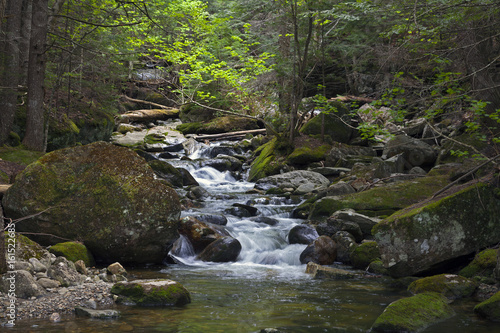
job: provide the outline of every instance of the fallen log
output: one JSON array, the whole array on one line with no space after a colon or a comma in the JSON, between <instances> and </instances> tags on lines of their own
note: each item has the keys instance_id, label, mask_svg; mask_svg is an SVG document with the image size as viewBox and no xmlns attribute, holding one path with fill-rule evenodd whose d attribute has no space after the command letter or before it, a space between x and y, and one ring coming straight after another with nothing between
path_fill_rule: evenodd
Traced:
<instances>
[{"instance_id":1,"label":"fallen log","mask_svg":"<svg viewBox=\"0 0 500 333\"><path fill-rule=\"evenodd\" d=\"M120 96L124 98L127 100L132 102L137 103L145 104L157 107L157 108L166 109L171 109L171 107L167 107L167 106L149 101L137 99L132 98L125 95Z\"/></svg>"},{"instance_id":2,"label":"fallen log","mask_svg":"<svg viewBox=\"0 0 500 333\"><path fill-rule=\"evenodd\" d=\"M230 132L215 134L196 135L193 138L198 141L202 141L223 140L234 140L238 139L243 138L248 134L266 134L266 129L258 129L254 130L240 131L234 132Z\"/></svg>"},{"instance_id":3,"label":"fallen log","mask_svg":"<svg viewBox=\"0 0 500 333\"><path fill-rule=\"evenodd\" d=\"M339 96L334 98L330 98L329 101L338 101L343 102L358 101L366 103L371 103L375 101L375 99L364 97L355 96L351 95L347 95L345 96Z\"/></svg>"},{"instance_id":4,"label":"fallen log","mask_svg":"<svg viewBox=\"0 0 500 333\"><path fill-rule=\"evenodd\" d=\"M179 110L174 108L168 109L148 109L131 111L124 114L119 115L118 117L119 123L143 122L141 123L153 122L159 120L165 120L179 117L178 116Z\"/></svg>"}]
</instances>

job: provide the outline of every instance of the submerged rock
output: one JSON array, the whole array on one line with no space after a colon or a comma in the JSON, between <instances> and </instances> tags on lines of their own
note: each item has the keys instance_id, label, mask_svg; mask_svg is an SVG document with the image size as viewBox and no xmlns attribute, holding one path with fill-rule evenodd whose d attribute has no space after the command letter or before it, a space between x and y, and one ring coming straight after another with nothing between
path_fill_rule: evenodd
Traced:
<instances>
[{"instance_id":1,"label":"submerged rock","mask_svg":"<svg viewBox=\"0 0 500 333\"><path fill-rule=\"evenodd\" d=\"M453 310L448 304L447 299L443 296L437 293L423 293L411 297L398 300L390 304L376 320L371 329L372 332L418 332L431 325L451 317L455 314Z\"/></svg>"},{"instance_id":2,"label":"submerged rock","mask_svg":"<svg viewBox=\"0 0 500 333\"><path fill-rule=\"evenodd\" d=\"M166 279L153 279L151 280L138 280L127 282L122 281L122 282L115 283L111 289L111 293L119 296L117 300L118 303L129 304L134 304L140 306L181 306L191 302L190 294L187 289L178 282Z\"/></svg>"},{"instance_id":3,"label":"submerged rock","mask_svg":"<svg viewBox=\"0 0 500 333\"><path fill-rule=\"evenodd\" d=\"M17 230L41 234L30 236L38 242L45 245L58 243L59 239L44 235L50 234L69 239L77 239L83 242L98 261L109 262L119 261L125 263L161 263L167 253L168 244L172 243L178 238L177 223L180 213L180 203L176 192L161 180L156 179L152 170L141 157L129 149L102 142L97 142L90 145L64 149L49 153L27 167L18 177L15 183L6 193L3 200L6 216L14 219L33 214L33 217L24 221L16 226Z\"/></svg>"},{"instance_id":4,"label":"submerged rock","mask_svg":"<svg viewBox=\"0 0 500 333\"><path fill-rule=\"evenodd\" d=\"M103 319L116 318L120 317L120 312L116 310L110 309L97 310L81 307L76 307L75 310L75 314L78 316L89 317L93 319Z\"/></svg>"},{"instance_id":5,"label":"submerged rock","mask_svg":"<svg viewBox=\"0 0 500 333\"><path fill-rule=\"evenodd\" d=\"M312 275L314 279L333 279L337 280L344 279L349 279L353 278L358 275L354 273L349 271L331 267L326 267L312 262L308 262L305 272Z\"/></svg>"},{"instance_id":6,"label":"submerged rock","mask_svg":"<svg viewBox=\"0 0 500 333\"><path fill-rule=\"evenodd\" d=\"M373 230L375 238L380 248L382 260L392 276L399 277L412 275L438 268L442 264L500 242L500 201L495 194L496 188L482 182L468 187L452 195L412 210L405 210L393 215L375 226Z\"/></svg>"}]
</instances>

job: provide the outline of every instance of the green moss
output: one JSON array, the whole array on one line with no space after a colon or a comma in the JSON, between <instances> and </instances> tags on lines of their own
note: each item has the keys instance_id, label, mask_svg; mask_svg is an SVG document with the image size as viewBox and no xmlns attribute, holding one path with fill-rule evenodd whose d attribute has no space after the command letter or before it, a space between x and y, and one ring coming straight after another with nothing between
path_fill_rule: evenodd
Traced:
<instances>
[{"instance_id":1,"label":"green moss","mask_svg":"<svg viewBox=\"0 0 500 333\"><path fill-rule=\"evenodd\" d=\"M165 139L166 138L162 135L158 134L147 134L144 139L144 143L149 144L154 144L163 143Z\"/></svg>"},{"instance_id":2,"label":"green moss","mask_svg":"<svg viewBox=\"0 0 500 333\"><path fill-rule=\"evenodd\" d=\"M288 161L293 164L302 165L320 161L325 160L327 154L330 150L332 146L326 145L321 146L312 148L312 147L305 146L297 148L288 156Z\"/></svg>"},{"instance_id":3,"label":"green moss","mask_svg":"<svg viewBox=\"0 0 500 333\"><path fill-rule=\"evenodd\" d=\"M447 184L446 176L439 176L437 177L426 177L408 181L395 183L379 188L373 188L366 191L345 195L340 198L336 197L326 197L317 201L314 205L309 218L314 219L320 219L324 217L328 217L336 211L347 208L351 208L362 214L369 216L378 216L389 215L414 203L422 201Z\"/></svg>"},{"instance_id":4,"label":"green moss","mask_svg":"<svg viewBox=\"0 0 500 333\"><path fill-rule=\"evenodd\" d=\"M190 123L184 123L177 126L176 129L178 131L185 135L188 134L198 134L200 129L202 128L203 124L199 122L194 122Z\"/></svg>"},{"instance_id":5,"label":"green moss","mask_svg":"<svg viewBox=\"0 0 500 333\"><path fill-rule=\"evenodd\" d=\"M0 158L4 160L13 162L24 165L28 165L34 162L46 153L32 151L25 149L21 146L11 148L13 147L4 147L0 148Z\"/></svg>"},{"instance_id":6,"label":"green moss","mask_svg":"<svg viewBox=\"0 0 500 333\"><path fill-rule=\"evenodd\" d=\"M57 256L62 256L71 261L75 262L82 259L87 267L91 267L95 265L95 262L93 257L89 250L85 246L85 245L80 243L74 242L65 242L63 243L59 243L54 245L49 248L49 251Z\"/></svg>"},{"instance_id":7,"label":"green moss","mask_svg":"<svg viewBox=\"0 0 500 333\"><path fill-rule=\"evenodd\" d=\"M249 173L249 181L253 182L261 178L275 174L279 173L280 169L286 164L283 156L277 155L278 149L278 140L276 137L257 149L255 153L261 153L252 163Z\"/></svg>"},{"instance_id":8,"label":"green moss","mask_svg":"<svg viewBox=\"0 0 500 333\"><path fill-rule=\"evenodd\" d=\"M458 275L444 274L432 276L419 279L411 283L408 289L411 293L416 294L426 292L434 292L439 293L450 299L462 298L471 296L477 288L477 284L473 281Z\"/></svg>"},{"instance_id":9,"label":"green moss","mask_svg":"<svg viewBox=\"0 0 500 333\"><path fill-rule=\"evenodd\" d=\"M497 264L497 249L487 249L477 254L471 263L460 271L459 275L469 278L476 276L493 277L493 271Z\"/></svg>"},{"instance_id":10,"label":"green moss","mask_svg":"<svg viewBox=\"0 0 500 333\"><path fill-rule=\"evenodd\" d=\"M373 261L380 257L380 252L377 243L372 241L373 242L367 242L363 243L358 246L356 246L354 250L350 253L350 259L352 264L355 268L364 269Z\"/></svg>"},{"instance_id":11,"label":"green moss","mask_svg":"<svg viewBox=\"0 0 500 333\"><path fill-rule=\"evenodd\" d=\"M172 283L163 285L157 284L165 280L145 280L141 285L141 281L120 283L115 284L111 289L111 293L120 296L117 302L132 302L140 306L161 306L184 305L190 302L190 296L188 291L179 283Z\"/></svg>"},{"instance_id":12,"label":"green moss","mask_svg":"<svg viewBox=\"0 0 500 333\"><path fill-rule=\"evenodd\" d=\"M487 300L479 304L474 307L474 312L484 318L494 321L500 321L500 292L498 292Z\"/></svg>"},{"instance_id":13,"label":"green moss","mask_svg":"<svg viewBox=\"0 0 500 333\"><path fill-rule=\"evenodd\" d=\"M372 332L415 332L445 319L452 317L454 313L453 309L449 306L445 297L437 293L423 293L411 297L398 300L390 304L376 320L372 327Z\"/></svg>"}]
</instances>

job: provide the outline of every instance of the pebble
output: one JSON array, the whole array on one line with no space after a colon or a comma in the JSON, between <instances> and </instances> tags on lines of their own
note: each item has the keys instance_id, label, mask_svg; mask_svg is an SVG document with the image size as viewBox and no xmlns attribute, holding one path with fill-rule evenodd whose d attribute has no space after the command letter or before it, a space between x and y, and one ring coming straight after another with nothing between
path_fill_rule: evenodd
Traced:
<instances>
[{"instance_id":1,"label":"pebble","mask_svg":"<svg viewBox=\"0 0 500 333\"><path fill-rule=\"evenodd\" d=\"M40 318L47 318L54 322L59 314L59 321L61 315L74 313L75 307L80 306L84 307L95 303L96 308L108 308L114 305L113 295L111 295L110 291L113 284L102 281L88 283L75 287L47 289L47 293L36 298L30 299L25 299L17 298L16 305L17 314L16 320ZM6 307L10 304L9 299L6 294L0 292L0 313L6 313Z\"/></svg>"}]
</instances>

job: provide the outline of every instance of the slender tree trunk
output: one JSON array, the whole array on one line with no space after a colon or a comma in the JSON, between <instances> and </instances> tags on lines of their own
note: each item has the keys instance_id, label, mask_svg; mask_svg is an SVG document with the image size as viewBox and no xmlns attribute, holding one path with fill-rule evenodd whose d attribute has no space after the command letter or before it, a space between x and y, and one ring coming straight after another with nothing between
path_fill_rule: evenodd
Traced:
<instances>
[{"instance_id":1,"label":"slender tree trunk","mask_svg":"<svg viewBox=\"0 0 500 333\"><path fill-rule=\"evenodd\" d=\"M5 244L4 219L2 206L0 204L0 275L5 273L7 272L6 251Z\"/></svg>"},{"instance_id":2,"label":"slender tree trunk","mask_svg":"<svg viewBox=\"0 0 500 333\"><path fill-rule=\"evenodd\" d=\"M22 2L15 0L10 0L7 4L7 9L5 13L7 18L6 31L4 45L4 53L2 58L3 64L3 71L1 75L0 102L0 145L4 144L7 140L12 129L14 121L17 105L18 90L18 85L20 81L20 42L21 38Z\"/></svg>"},{"instance_id":3,"label":"slender tree trunk","mask_svg":"<svg viewBox=\"0 0 500 333\"><path fill-rule=\"evenodd\" d=\"M30 40L30 49L28 69L28 103L26 125L26 133L22 143L29 149L40 151L44 151L45 133L44 126L45 122L44 109L44 89L45 67L45 60L46 42L48 26L48 0L33 0L32 26Z\"/></svg>"},{"instance_id":4,"label":"slender tree trunk","mask_svg":"<svg viewBox=\"0 0 500 333\"><path fill-rule=\"evenodd\" d=\"M20 54L20 64L21 70L20 85L27 86L28 67L29 57L29 47L31 30L32 10L32 0L22 0L22 24L21 31Z\"/></svg>"}]
</instances>

